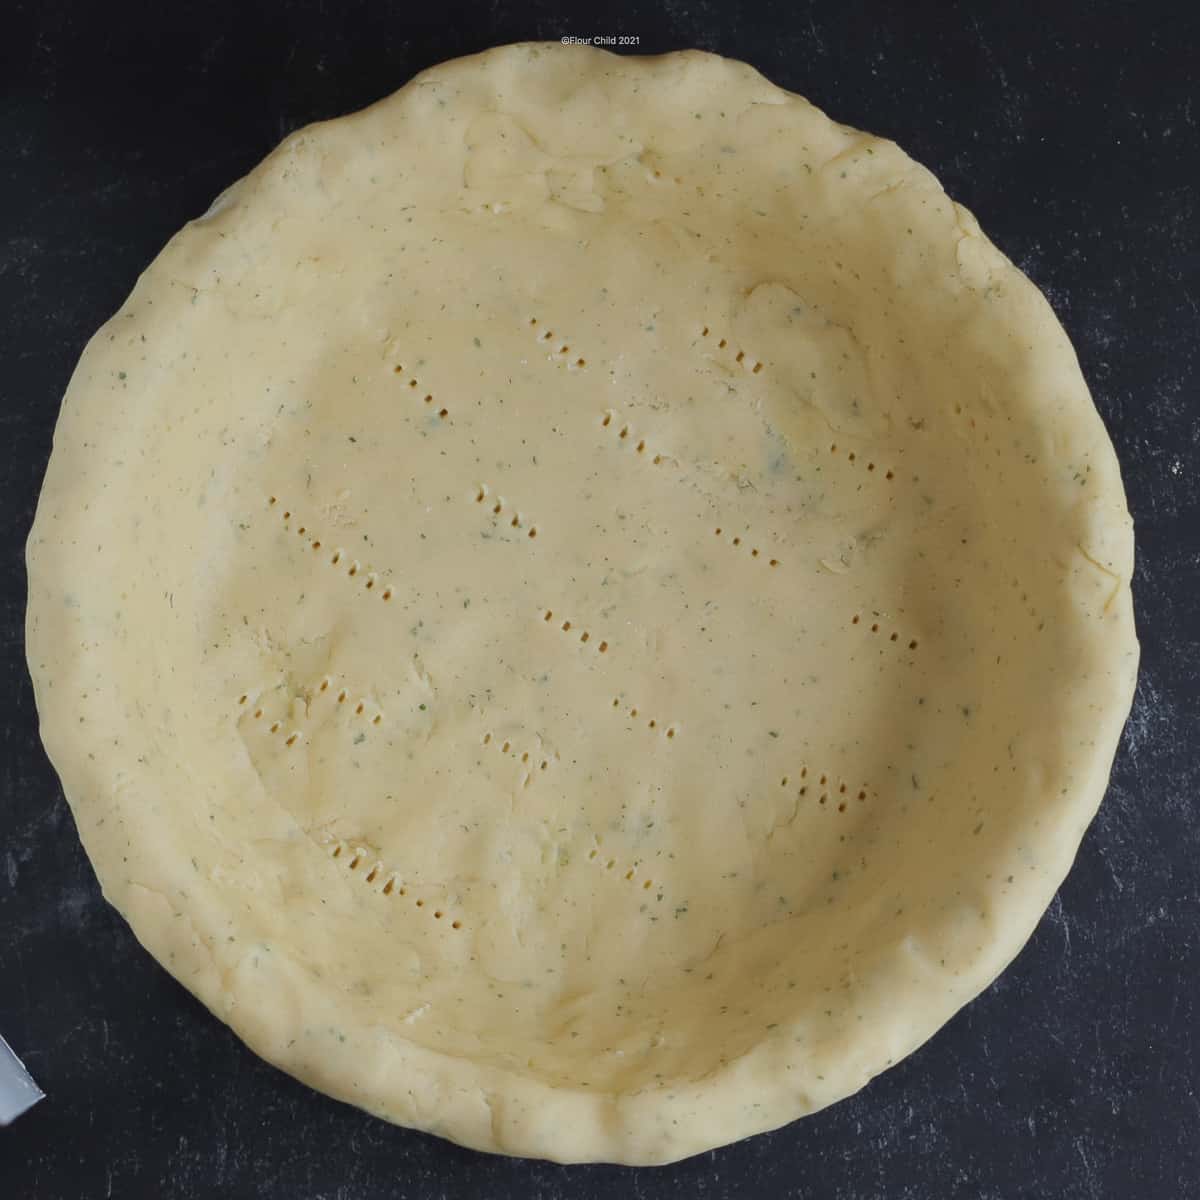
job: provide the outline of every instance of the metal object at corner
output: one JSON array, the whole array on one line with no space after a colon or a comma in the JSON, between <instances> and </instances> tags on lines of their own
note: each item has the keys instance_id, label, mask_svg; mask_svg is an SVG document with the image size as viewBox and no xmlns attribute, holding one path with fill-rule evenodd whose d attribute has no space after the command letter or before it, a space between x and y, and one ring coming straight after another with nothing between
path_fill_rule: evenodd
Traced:
<instances>
[{"instance_id":1,"label":"metal object at corner","mask_svg":"<svg viewBox=\"0 0 1200 1200\"><path fill-rule=\"evenodd\" d=\"M45 1096L33 1080L22 1063L2 1036L0 1036L0 1126L8 1126Z\"/></svg>"}]
</instances>

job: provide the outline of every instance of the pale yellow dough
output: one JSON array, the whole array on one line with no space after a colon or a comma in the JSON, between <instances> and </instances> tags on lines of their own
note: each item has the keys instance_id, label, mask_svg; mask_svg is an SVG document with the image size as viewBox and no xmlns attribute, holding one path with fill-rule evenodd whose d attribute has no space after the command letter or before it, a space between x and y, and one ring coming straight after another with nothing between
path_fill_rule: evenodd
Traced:
<instances>
[{"instance_id":1,"label":"pale yellow dough","mask_svg":"<svg viewBox=\"0 0 1200 1200\"><path fill-rule=\"evenodd\" d=\"M314 1086L384 1117L487 1150L564 1160L668 1161L784 1123L847 1095L927 1038L1011 960L1051 899L1102 796L1138 663L1129 589L1133 536L1114 455L1064 332L1043 298L922 168L890 143L841 126L744 65L695 52L632 60L585 48L524 44L441 65L361 114L300 130L170 242L84 353L66 395L29 548L28 650L44 738L105 891L152 953L259 1054Z\"/></svg>"}]
</instances>

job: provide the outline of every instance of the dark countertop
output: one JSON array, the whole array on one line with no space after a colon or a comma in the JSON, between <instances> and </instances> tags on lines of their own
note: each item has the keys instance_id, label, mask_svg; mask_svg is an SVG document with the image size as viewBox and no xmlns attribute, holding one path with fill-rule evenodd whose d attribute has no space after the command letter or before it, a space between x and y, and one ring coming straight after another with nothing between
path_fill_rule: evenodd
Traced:
<instances>
[{"instance_id":1,"label":"dark countertop","mask_svg":"<svg viewBox=\"0 0 1200 1200\"><path fill-rule=\"evenodd\" d=\"M0 1196L10 1200L107 1197L480 1198L830 1197L839 1200L1054 1197L1159 1200L1200 1194L1200 517L1200 12L1193 3L990 5L960 11L948 4L762 4L757 11L701 0L615 6L441 3L416 13L382 3L76 5L68 0L10 1L0 22L0 499L6 519L0 537L0 1027L50 1096L0 1137ZM890 136L931 169L1047 294L1072 337L1122 463L1139 542L1135 592L1143 656L1141 680L1108 795L1067 881L1026 949L1000 980L919 1051L847 1102L772 1134L663 1169L568 1168L482 1156L382 1123L312 1092L259 1061L146 955L100 893L39 740L23 652L24 548L60 398L85 339L115 310L168 236L296 126L356 108L397 88L420 68L500 42L567 35L637 34L642 53L695 45L745 59L845 122Z\"/></svg>"}]
</instances>

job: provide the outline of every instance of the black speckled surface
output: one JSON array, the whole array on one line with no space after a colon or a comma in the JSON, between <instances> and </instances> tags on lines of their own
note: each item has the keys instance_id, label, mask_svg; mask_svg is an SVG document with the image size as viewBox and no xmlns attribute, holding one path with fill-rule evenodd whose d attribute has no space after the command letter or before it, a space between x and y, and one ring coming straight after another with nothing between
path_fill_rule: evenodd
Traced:
<instances>
[{"instance_id":1,"label":"black speckled surface","mask_svg":"<svg viewBox=\"0 0 1200 1200\"><path fill-rule=\"evenodd\" d=\"M1200 1197L1200 553L1200 11L1193 3L978 5L768 3L752 9L704 0L633 5L445 2L414 12L383 3L83 5L67 0L9 1L0 17L0 670L0 1026L50 1097L0 1137L0 1199L91 1197L504 1198L814 1197L847 1200ZM1061 893L1014 966L927 1045L848 1102L785 1129L667 1169L571 1168L483 1157L377 1121L310 1091L257 1060L140 949L122 921L103 901L40 743L23 654L23 549L61 395L84 341L117 307L166 238L296 126L356 108L402 85L418 68L503 41L567 35L636 34L645 53L694 45L743 58L844 121L892 137L931 169L1045 291L1071 334L1122 463L1139 542L1135 588L1143 656L1141 683L1107 798Z\"/></svg>"}]
</instances>

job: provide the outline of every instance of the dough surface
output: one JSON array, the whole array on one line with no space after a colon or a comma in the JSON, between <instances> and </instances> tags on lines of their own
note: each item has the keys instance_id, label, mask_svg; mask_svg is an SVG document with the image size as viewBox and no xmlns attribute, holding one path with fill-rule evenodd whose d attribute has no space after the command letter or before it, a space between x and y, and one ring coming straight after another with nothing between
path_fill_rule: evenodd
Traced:
<instances>
[{"instance_id":1,"label":"dough surface","mask_svg":"<svg viewBox=\"0 0 1200 1200\"><path fill-rule=\"evenodd\" d=\"M152 953L259 1054L331 1095L476 1148L560 1160L670 1161L778 1125L844 1097L924 1041L1018 952L1055 891L1102 796L1136 676L1131 526L1114 455L1065 334L1044 299L929 175L892 144L839 125L742 64L694 52L637 60L581 47L518 45L438 66L364 112L299 131L171 240L85 351L67 391L29 548L28 650L44 738L105 891Z\"/></svg>"}]
</instances>

